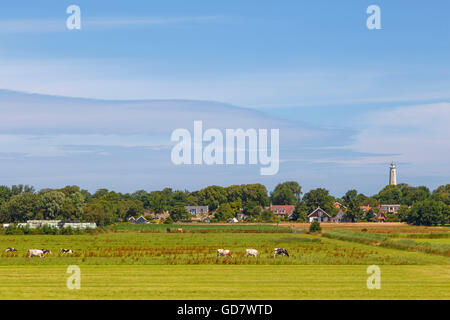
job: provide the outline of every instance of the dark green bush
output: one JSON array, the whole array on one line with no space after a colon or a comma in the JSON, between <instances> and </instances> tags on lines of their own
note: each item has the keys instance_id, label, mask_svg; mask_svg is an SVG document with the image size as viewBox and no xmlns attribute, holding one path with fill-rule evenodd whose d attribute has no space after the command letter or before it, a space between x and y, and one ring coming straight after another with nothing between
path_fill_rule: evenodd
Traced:
<instances>
[{"instance_id":1,"label":"dark green bush","mask_svg":"<svg viewBox=\"0 0 450 320\"><path fill-rule=\"evenodd\" d=\"M317 221L313 221L310 225L309 232L314 233L319 233L323 230L322 229L319 222Z\"/></svg>"}]
</instances>

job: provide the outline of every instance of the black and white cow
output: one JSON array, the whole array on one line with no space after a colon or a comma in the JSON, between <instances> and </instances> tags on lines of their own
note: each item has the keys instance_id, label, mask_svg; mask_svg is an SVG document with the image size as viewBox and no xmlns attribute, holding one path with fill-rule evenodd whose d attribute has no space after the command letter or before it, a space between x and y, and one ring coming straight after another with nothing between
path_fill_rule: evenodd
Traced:
<instances>
[{"instance_id":1,"label":"black and white cow","mask_svg":"<svg viewBox=\"0 0 450 320\"><path fill-rule=\"evenodd\" d=\"M226 249L218 249L217 252L217 257L222 256L228 257L232 257L230 250Z\"/></svg>"},{"instance_id":2,"label":"black and white cow","mask_svg":"<svg viewBox=\"0 0 450 320\"><path fill-rule=\"evenodd\" d=\"M6 252L17 252L17 250L16 249L12 247L8 247L5 251Z\"/></svg>"},{"instance_id":3,"label":"black and white cow","mask_svg":"<svg viewBox=\"0 0 450 320\"><path fill-rule=\"evenodd\" d=\"M45 249L41 249L44 255L49 254L53 253L49 250Z\"/></svg>"},{"instance_id":4,"label":"black and white cow","mask_svg":"<svg viewBox=\"0 0 450 320\"><path fill-rule=\"evenodd\" d=\"M290 257L289 254L286 249L280 248L274 248L274 258L278 255L280 255Z\"/></svg>"},{"instance_id":5,"label":"black and white cow","mask_svg":"<svg viewBox=\"0 0 450 320\"><path fill-rule=\"evenodd\" d=\"M73 254L73 250L69 249L63 249L65 248L61 249L61 253L66 254Z\"/></svg>"}]
</instances>

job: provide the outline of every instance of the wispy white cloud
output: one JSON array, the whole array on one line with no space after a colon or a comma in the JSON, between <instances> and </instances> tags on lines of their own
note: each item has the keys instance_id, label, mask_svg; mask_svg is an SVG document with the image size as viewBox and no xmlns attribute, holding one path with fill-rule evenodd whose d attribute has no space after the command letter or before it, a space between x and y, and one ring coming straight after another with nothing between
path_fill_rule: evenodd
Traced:
<instances>
[{"instance_id":1,"label":"wispy white cloud","mask_svg":"<svg viewBox=\"0 0 450 320\"><path fill-rule=\"evenodd\" d=\"M99 30L120 28L129 27L137 27L142 28L154 26L200 23L217 22L224 22L225 18L221 16L196 16L174 17L114 17L84 18L82 12L82 30ZM32 34L39 33L62 32L67 31L65 19L12 19L8 20L0 20L0 34Z\"/></svg>"},{"instance_id":2,"label":"wispy white cloud","mask_svg":"<svg viewBox=\"0 0 450 320\"><path fill-rule=\"evenodd\" d=\"M450 157L450 103L444 102L435 104L399 107L387 110L371 112L366 114L362 123L365 127L354 137L354 142L346 147L356 152L363 153L371 153L375 155L356 158L338 159L329 158L316 160L317 162L342 164L351 166L356 165L381 164L393 161L412 164L418 173L425 173L438 172L443 176L450 175L450 169L448 165Z\"/></svg>"}]
</instances>

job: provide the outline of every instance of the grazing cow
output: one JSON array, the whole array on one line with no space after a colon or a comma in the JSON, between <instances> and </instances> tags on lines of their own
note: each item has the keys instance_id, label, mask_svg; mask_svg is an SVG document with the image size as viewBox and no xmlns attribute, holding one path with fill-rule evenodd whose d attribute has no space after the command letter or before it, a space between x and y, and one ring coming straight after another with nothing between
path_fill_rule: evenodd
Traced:
<instances>
[{"instance_id":1,"label":"grazing cow","mask_svg":"<svg viewBox=\"0 0 450 320\"><path fill-rule=\"evenodd\" d=\"M44 254L43 250L39 249L29 249L28 252L28 257L30 258L36 256L42 258L46 257L45 256L45 252Z\"/></svg>"},{"instance_id":2,"label":"grazing cow","mask_svg":"<svg viewBox=\"0 0 450 320\"><path fill-rule=\"evenodd\" d=\"M250 254L250 256L259 257L259 254L257 250L255 249L246 249L246 255L244 256L248 257Z\"/></svg>"},{"instance_id":3,"label":"grazing cow","mask_svg":"<svg viewBox=\"0 0 450 320\"><path fill-rule=\"evenodd\" d=\"M44 255L49 254L53 253L49 250L45 249L41 249L44 254Z\"/></svg>"},{"instance_id":4,"label":"grazing cow","mask_svg":"<svg viewBox=\"0 0 450 320\"><path fill-rule=\"evenodd\" d=\"M69 249L63 249L65 248L61 249L61 253L66 254L66 253L69 254L73 254L73 250Z\"/></svg>"},{"instance_id":5,"label":"grazing cow","mask_svg":"<svg viewBox=\"0 0 450 320\"><path fill-rule=\"evenodd\" d=\"M217 257L222 256L227 256L232 257L231 252L230 254L230 250L226 249L218 249L217 252Z\"/></svg>"},{"instance_id":6,"label":"grazing cow","mask_svg":"<svg viewBox=\"0 0 450 320\"><path fill-rule=\"evenodd\" d=\"M4 251L7 252L17 252L17 250L15 248L9 247Z\"/></svg>"},{"instance_id":7,"label":"grazing cow","mask_svg":"<svg viewBox=\"0 0 450 320\"><path fill-rule=\"evenodd\" d=\"M274 248L274 258L278 255L280 255L290 257L289 254L286 249L280 248Z\"/></svg>"}]
</instances>

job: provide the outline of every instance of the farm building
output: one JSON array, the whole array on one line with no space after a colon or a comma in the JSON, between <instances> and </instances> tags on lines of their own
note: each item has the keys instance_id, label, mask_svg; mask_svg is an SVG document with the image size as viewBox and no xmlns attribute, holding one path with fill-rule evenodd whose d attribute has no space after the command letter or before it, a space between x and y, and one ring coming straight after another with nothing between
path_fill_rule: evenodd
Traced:
<instances>
[{"instance_id":1,"label":"farm building","mask_svg":"<svg viewBox=\"0 0 450 320\"><path fill-rule=\"evenodd\" d=\"M331 221L331 217L326 211L319 207L318 206L315 210L308 215L309 222L317 221L320 222L324 222Z\"/></svg>"},{"instance_id":2,"label":"farm building","mask_svg":"<svg viewBox=\"0 0 450 320\"><path fill-rule=\"evenodd\" d=\"M208 206L185 206L185 209L192 215L202 214L206 214L210 211L209 210Z\"/></svg>"},{"instance_id":3,"label":"farm building","mask_svg":"<svg viewBox=\"0 0 450 320\"><path fill-rule=\"evenodd\" d=\"M269 210L273 212L274 214L275 215L279 217L285 217L286 215L289 217L291 217L295 210L295 206L293 205L273 205L271 204L269 208Z\"/></svg>"},{"instance_id":4,"label":"farm building","mask_svg":"<svg viewBox=\"0 0 450 320\"><path fill-rule=\"evenodd\" d=\"M128 219L129 224L130 223L136 223L136 218L132 216Z\"/></svg>"},{"instance_id":5,"label":"farm building","mask_svg":"<svg viewBox=\"0 0 450 320\"><path fill-rule=\"evenodd\" d=\"M96 223L86 222L73 221L53 220L27 220L27 222L25 223L19 223L18 226L21 227L29 227L30 229L34 229L39 228L45 226L57 228L59 229L64 228L70 227L73 229L82 229L95 228L97 227Z\"/></svg>"},{"instance_id":6,"label":"farm building","mask_svg":"<svg viewBox=\"0 0 450 320\"><path fill-rule=\"evenodd\" d=\"M141 215L137 220L136 218L136 223L146 223L147 221L147 219L143 216Z\"/></svg>"},{"instance_id":7,"label":"farm building","mask_svg":"<svg viewBox=\"0 0 450 320\"><path fill-rule=\"evenodd\" d=\"M63 227L63 228L67 228L70 227L73 229L94 229L97 227L96 223L86 222L64 222Z\"/></svg>"},{"instance_id":8,"label":"farm building","mask_svg":"<svg viewBox=\"0 0 450 320\"><path fill-rule=\"evenodd\" d=\"M229 223L237 223L238 221L235 217L233 218L231 218L226 221Z\"/></svg>"}]
</instances>

